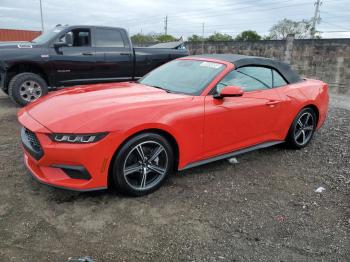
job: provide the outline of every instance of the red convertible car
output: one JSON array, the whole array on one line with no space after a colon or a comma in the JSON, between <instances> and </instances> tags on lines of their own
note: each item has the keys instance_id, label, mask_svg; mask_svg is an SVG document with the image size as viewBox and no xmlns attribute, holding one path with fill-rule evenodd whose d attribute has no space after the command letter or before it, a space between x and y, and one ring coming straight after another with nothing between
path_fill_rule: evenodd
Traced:
<instances>
[{"instance_id":1,"label":"red convertible car","mask_svg":"<svg viewBox=\"0 0 350 262\"><path fill-rule=\"evenodd\" d=\"M67 89L53 93L27 106L18 113L19 121L22 125L21 138L24 150L25 164L36 179L43 183L63 188L83 191L103 189L113 185L118 190L127 194L138 196L149 193L157 189L174 170L182 170L239 154L285 142L295 148L302 148L310 142L314 133L324 123L328 109L328 86L323 81L300 78L287 64L266 58L235 55L204 55L181 58L168 63L156 69L135 83L131 82L102 84Z\"/></svg>"}]
</instances>

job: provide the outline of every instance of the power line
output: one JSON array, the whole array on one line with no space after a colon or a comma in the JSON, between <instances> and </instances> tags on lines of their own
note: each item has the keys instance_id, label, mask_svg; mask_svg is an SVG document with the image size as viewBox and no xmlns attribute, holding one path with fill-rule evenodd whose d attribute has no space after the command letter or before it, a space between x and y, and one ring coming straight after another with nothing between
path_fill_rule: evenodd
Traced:
<instances>
[{"instance_id":1,"label":"power line","mask_svg":"<svg viewBox=\"0 0 350 262\"><path fill-rule=\"evenodd\" d=\"M289 3L292 1L288 0L284 0L286 1L278 1L270 3L271 4L264 5L264 7L268 6L272 6L270 7L261 9L260 6L252 7L248 7L246 6L237 8L229 9L225 8L224 10L220 11L216 11L200 12L199 14L191 15L191 18L198 18L200 19L212 17L216 17L226 15L233 15L238 13L242 13L243 10L245 12L243 13L248 13L265 11L291 7L303 5L305 5L305 3L301 3L289 5L276 6L276 4L285 3ZM169 19L171 20L175 18L176 19L174 20L179 19L183 20L183 18L187 18L189 16L184 13L181 14L169 15ZM152 18L150 19L143 19L142 22L144 24L149 24L159 23L159 18ZM257 2L262 0L256 0L248 3L251 3L249 4ZM130 22L126 21L126 23L137 23L136 21L134 22L130 21ZM156 21L154 22L152 23L152 21ZM312 3L307 3L310 4ZM256 9L253 8L258 8Z\"/></svg>"},{"instance_id":2,"label":"power line","mask_svg":"<svg viewBox=\"0 0 350 262\"><path fill-rule=\"evenodd\" d=\"M277 4L284 3L291 3L291 0L287 0L283 1L275 1L268 4L263 7L270 6L273 8L268 7L268 8L259 9L260 6L247 6L235 8L230 8L225 7L222 11L213 11L211 8L210 11L198 11L200 10L183 12L180 14L167 15L169 20L175 19L173 20L182 19L180 20L186 19L189 15L192 18L205 19L209 17L214 17L226 15L233 15L236 13L241 13L242 9L246 13L265 11L274 10L290 7L306 5L307 4L312 4L311 2L307 3L303 2L304 3L297 3L289 5L273 7ZM160 22L161 18L154 17L150 19L138 19L124 20L123 22L128 24L133 23L137 23L141 22L144 24L155 24ZM262 0L251 0L250 2L246 1L244 4L248 3L250 5L258 2ZM346 0L328 0L327 3L334 2L344 1ZM187 13L199 13L190 15ZM257 7L258 9L253 9ZM204 10L206 9L201 9Z\"/></svg>"},{"instance_id":3,"label":"power line","mask_svg":"<svg viewBox=\"0 0 350 262\"><path fill-rule=\"evenodd\" d=\"M247 26L254 25L258 25L262 23L263 22L275 22L275 20L271 20L271 19L275 19L275 17L270 17L266 19L262 19L254 20L254 23L246 21L243 23L236 23L218 24L214 24L206 25L206 28L211 28L218 29L226 27L238 26L242 26L249 25ZM196 25L192 25L191 28L200 28L203 26L200 24ZM298 18L296 17L290 17L290 19L296 20L306 18L304 17ZM333 17L323 17L329 19L335 18ZM176 23L176 26L181 25L183 25L181 24ZM189 24L182 24L184 25L188 25ZM350 16L345 16L348 17ZM350 20L349 21L350 23ZM198 30L199 32L199 29Z\"/></svg>"},{"instance_id":4,"label":"power line","mask_svg":"<svg viewBox=\"0 0 350 262\"><path fill-rule=\"evenodd\" d=\"M330 23L326 21L322 20L321 23L325 23L330 25L333 26L338 27L336 28L341 28L347 30L349 30L350 32L350 28L345 27L341 25L333 24L335 23Z\"/></svg>"},{"instance_id":5,"label":"power line","mask_svg":"<svg viewBox=\"0 0 350 262\"><path fill-rule=\"evenodd\" d=\"M180 12L182 13L180 14L172 14L171 17L178 17L189 16L191 12L192 13L205 13L209 11L212 12L212 8L207 8L203 9L198 9L191 11ZM154 17L151 19L141 19L137 18L132 19L128 19L122 20L127 23L131 22L131 23L139 21L149 21L158 20L159 22L159 17ZM227 4L221 5L217 4L214 9L218 9L219 6L224 7L224 10L233 6L235 7L238 5L236 4ZM248 0L243 3L245 4L255 3L261 1L263 0L261 0ZM277 3L281 1L279 1L274 2ZM243 7L246 8L246 7L247 6ZM233 11L235 9L234 7ZM192 15L193 17L193 14Z\"/></svg>"},{"instance_id":6,"label":"power line","mask_svg":"<svg viewBox=\"0 0 350 262\"><path fill-rule=\"evenodd\" d=\"M331 31L320 31L323 33L336 33L334 32L338 33L340 32L344 33L348 33L349 32L350 34L350 30L348 31L338 31L335 30Z\"/></svg>"},{"instance_id":7,"label":"power line","mask_svg":"<svg viewBox=\"0 0 350 262\"><path fill-rule=\"evenodd\" d=\"M286 2L290 3L290 1L280 1L276 2L270 3L268 8L266 8L266 5L261 8L259 6L248 8L250 7L229 8L225 7L220 11L204 11L209 15L205 15L204 12L192 16L190 17L195 19L199 17L204 18L222 16L227 14L229 15L233 15L239 12L240 10L244 10L244 13L260 12L280 9L283 8L288 8L298 6L305 5L305 3L299 3L284 5L276 5L278 4ZM217 25L207 24L206 22L206 28L212 28L219 29L223 27L230 27L244 24L240 23L238 24L234 23ZM167 16L169 21L176 21L180 19L185 20L181 18L184 17L186 13L191 12L201 12L197 10L198 11L190 11L183 13L171 16ZM180 25L187 25L192 24L190 28L198 28L198 32L197 30L196 33L200 32L199 27L203 27L200 23L193 25L193 22L189 21L188 23L175 23L176 28ZM161 21L157 18L153 18L151 19L144 19L143 24L147 24L151 25L157 23L157 24ZM343 1L345 0L328 0L327 3L332 2L336 2ZM248 2L250 3L256 3L260 1L258 0L253 1ZM253 25L250 21L247 25ZM152 22L152 21L156 19L156 22ZM130 19L129 23L133 23ZM185 33L185 30L180 32ZM316 0L320 2L323 0ZM306 4L312 4L311 2ZM167 25L167 30L169 28ZM258 20L253 20L256 21Z\"/></svg>"}]
</instances>

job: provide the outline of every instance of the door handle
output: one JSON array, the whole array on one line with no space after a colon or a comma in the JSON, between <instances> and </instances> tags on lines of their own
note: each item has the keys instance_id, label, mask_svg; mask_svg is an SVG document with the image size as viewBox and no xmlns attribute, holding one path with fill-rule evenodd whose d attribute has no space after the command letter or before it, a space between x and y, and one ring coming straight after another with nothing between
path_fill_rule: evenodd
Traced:
<instances>
[{"instance_id":1,"label":"door handle","mask_svg":"<svg viewBox=\"0 0 350 262\"><path fill-rule=\"evenodd\" d=\"M94 54L91 52L83 52L82 55L88 56L92 56Z\"/></svg>"},{"instance_id":2,"label":"door handle","mask_svg":"<svg viewBox=\"0 0 350 262\"><path fill-rule=\"evenodd\" d=\"M132 54L130 53L120 53L120 55L130 56Z\"/></svg>"},{"instance_id":3,"label":"door handle","mask_svg":"<svg viewBox=\"0 0 350 262\"><path fill-rule=\"evenodd\" d=\"M281 102L276 100L272 100L265 103L267 104L265 105L273 107L274 106L280 103Z\"/></svg>"}]
</instances>

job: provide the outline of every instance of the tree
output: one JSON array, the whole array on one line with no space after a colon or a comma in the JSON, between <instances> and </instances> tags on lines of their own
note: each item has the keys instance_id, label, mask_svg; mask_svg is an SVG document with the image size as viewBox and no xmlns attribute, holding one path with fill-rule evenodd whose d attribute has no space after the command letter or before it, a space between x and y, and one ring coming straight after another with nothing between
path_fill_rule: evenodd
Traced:
<instances>
[{"instance_id":1,"label":"tree","mask_svg":"<svg viewBox=\"0 0 350 262\"><path fill-rule=\"evenodd\" d=\"M134 43L141 43L156 42L155 37L150 34L145 35L140 33L136 34L132 36L131 37L131 41Z\"/></svg>"},{"instance_id":2,"label":"tree","mask_svg":"<svg viewBox=\"0 0 350 262\"><path fill-rule=\"evenodd\" d=\"M312 20L308 20L304 19L300 21L295 21L288 19L283 19L276 24L271 27L270 32L270 36L272 40L282 39L286 39L288 35L294 35L295 38L300 39L311 38Z\"/></svg>"},{"instance_id":3,"label":"tree","mask_svg":"<svg viewBox=\"0 0 350 262\"><path fill-rule=\"evenodd\" d=\"M201 36L199 36L195 34L191 35L193 36L188 37L188 41L191 42L200 42L204 40L205 41L206 39Z\"/></svg>"},{"instance_id":4,"label":"tree","mask_svg":"<svg viewBox=\"0 0 350 262\"><path fill-rule=\"evenodd\" d=\"M155 36L155 39L160 42L169 42L176 41L176 38L174 36L166 34L159 34Z\"/></svg>"},{"instance_id":5,"label":"tree","mask_svg":"<svg viewBox=\"0 0 350 262\"><path fill-rule=\"evenodd\" d=\"M232 36L231 36L227 34L224 34L216 32L214 34L208 37L208 41L231 41L233 40Z\"/></svg>"},{"instance_id":6,"label":"tree","mask_svg":"<svg viewBox=\"0 0 350 262\"><path fill-rule=\"evenodd\" d=\"M261 40L262 37L255 31L251 30L247 30L242 32L236 36L235 40L240 41L256 41Z\"/></svg>"}]
</instances>

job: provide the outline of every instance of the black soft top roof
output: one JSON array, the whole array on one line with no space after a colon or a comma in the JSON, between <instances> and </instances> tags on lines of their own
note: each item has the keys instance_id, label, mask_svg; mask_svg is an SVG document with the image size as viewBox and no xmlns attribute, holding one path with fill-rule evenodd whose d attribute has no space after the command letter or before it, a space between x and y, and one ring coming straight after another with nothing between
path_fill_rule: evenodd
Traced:
<instances>
[{"instance_id":1,"label":"black soft top roof","mask_svg":"<svg viewBox=\"0 0 350 262\"><path fill-rule=\"evenodd\" d=\"M245 66L266 66L274 69L280 73L285 79L289 83L295 83L301 81L300 77L297 73L293 71L289 65L280 61L262 57L249 56L234 54L206 54L202 55L195 55L189 57L198 58L204 58L215 59L232 63L237 68Z\"/></svg>"}]
</instances>

